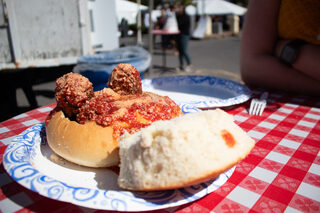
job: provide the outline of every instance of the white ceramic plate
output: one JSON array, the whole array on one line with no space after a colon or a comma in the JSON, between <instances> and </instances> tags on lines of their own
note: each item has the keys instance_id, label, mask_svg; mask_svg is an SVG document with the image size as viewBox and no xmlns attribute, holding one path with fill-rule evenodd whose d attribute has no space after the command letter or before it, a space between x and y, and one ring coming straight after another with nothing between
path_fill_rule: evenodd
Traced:
<instances>
[{"instance_id":1,"label":"white ceramic plate","mask_svg":"<svg viewBox=\"0 0 320 213\"><path fill-rule=\"evenodd\" d=\"M168 77L161 77L150 79L146 79L142 80L143 91L153 92L161 95L168 96L178 104L184 112L190 112L199 111L198 108L208 108L229 106L242 103L248 100L251 95L251 91L244 85L237 82L212 76L170 76Z\"/></svg>"},{"instance_id":2,"label":"white ceramic plate","mask_svg":"<svg viewBox=\"0 0 320 213\"><path fill-rule=\"evenodd\" d=\"M6 149L3 160L4 167L10 176L21 185L44 196L54 199L71 203L82 206L96 209L111 210L134 211L140 211L153 210L177 206L191 202L200 198L210 193L220 187L232 175L234 168L220 175L217 179L206 182L190 187L166 191L148 192L132 192L119 189L117 185L117 173L108 169L96 169L79 166L68 162L55 155L46 143L45 128L43 124L38 124L26 130L15 138Z\"/></svg>"}]
</instances>

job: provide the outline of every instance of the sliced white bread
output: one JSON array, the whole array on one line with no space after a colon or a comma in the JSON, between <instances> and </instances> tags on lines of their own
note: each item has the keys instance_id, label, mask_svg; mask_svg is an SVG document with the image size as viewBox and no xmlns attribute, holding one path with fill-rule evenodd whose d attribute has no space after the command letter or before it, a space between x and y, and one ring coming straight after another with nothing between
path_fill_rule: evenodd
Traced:
<instances>
[{"instance_id":1,"label":"sliced white bread","mask_svg":"<svg viewBox=\"0 0 320 213\"><path fill-rule=\"evenodd\" d=\"M219 175L232 167L247 156L254 146L255 141L246 134L239 126L235 124L232 116L222 110L218 109L189 114L167 121L158 121L136 133L132 135L127 134L123 135L119 144L120 152L120 171L118 183L121 188L132 190L141 190L145 191L156 190L162 190L185 187L218 177Z\"/></svg>"}]
</instances>

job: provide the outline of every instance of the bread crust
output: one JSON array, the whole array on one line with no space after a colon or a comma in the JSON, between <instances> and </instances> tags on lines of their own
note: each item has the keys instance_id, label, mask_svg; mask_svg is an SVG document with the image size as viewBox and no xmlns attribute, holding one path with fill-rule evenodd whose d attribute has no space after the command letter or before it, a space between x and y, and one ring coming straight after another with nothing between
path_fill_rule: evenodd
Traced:
<instances>
[{"instance_id":1,"label":"bread crust","mask_svg":"<svg viewBox=\"0 0 320 213\"><path fill-rule=\"evenodd\" d=\"M65 74L56 81L55 98L56 96L57 106L46 119L46 131L48 144L54 152L69 161L81 165L91 167L105 167L116 166L120 163L119 156L118 139L125 132L132 134L158 120L167 120L179 116L183 114L179 106L168 97L142 91L140 75L138 71L132 66L128 64L119 64L113 71L108 83L109 87L99 91L93 92L92 83L86 78L78 74L72 73Z\"/></svg>"},{"instance_id":2,"label":"bread crust","mask_svg":"<svg viewBox=\"0 0 320 213\"><path fill-rule=\"evenodd\" d=\"M66 117L62 110L60 110L54 114L47 124L46 130L48 143L51 149L57 154L69 161L81 165L91 167L105 167L116 166L120 163L119 156L118 139L120 132L113 129L115 128L127 125L128 124L120 120L115 120L112 125L104 126L97 124L96 121L91 121L81 124ZM165 104L166 99L159 95L145 91L142 95L136 97L134 96L122 96L127 97L117 103L120 110L116 111L117 115L116 117L120 117L124 114L128 114L127 108L134 104L142 103L147 104L152 102ZM150 125L153 121L144 119L142 115L140 115L138 111L131 115L136 117L137 121L141 124ZM176 109L180 109L169 115L172 118L179 116L183 114L180 108ZM154 114L161 113L156 111L155 110ZM171 107L175 105L167 105Z\"/></svg>"},{"instance_id":3,"label":"bread crust","mask_svg":"<svg viewBox=\"0 0 320 213\"><path fill-rule=\"evenodd\" d=\"M94 121L84 124L80 124L65 117L63 111L57 111L47 124L46 129L47 142L51 149L57 154L69 161L81 165L91 167L104 167L115 166L119 164L119 156L118 141L113 138L113 130L112 126L104 127L97 125Z\"/></svg>"},{"instance_id":4,"label":"bread crust","mask_svg":"<svg viewBox=\"0 0 320 213\"><path fill-rule=\"evenodd\" d=\"M122 185L120 181L118 181L118 185L122 188L127 190L138 191L159 191L175 189L179 188L183 188L202 183L207 181L216 179L221 174L227 171L240 162L250 153L254 146L252 146L252 147L244 156L239 158L235 161L218 170L213 171L203 175L196 178L185 180L184 182L180 182L177 184L175 184L158 187L150 186L152 187L145 187L141 188L137 187L135 188Z\"/></svg>"},{"instance_id":5,"label":"bread crust","mask_svg":"<svg viewBox=\"0 0 320 213\"><path fill-rule=\"evenodd\" d=\"M119 146L120 162L121 160L118 184L121 188L137 191L146 191L167 190L186 187L214 179L237 164L249 154L255 145L255 141L242 130L234 121L233 116L219 109L209 111L204 111L196 113L192 113L167 121L162 121L156 122L137 133L130 135L123 135L120 139Z\"/></svg>"}]
</instances>

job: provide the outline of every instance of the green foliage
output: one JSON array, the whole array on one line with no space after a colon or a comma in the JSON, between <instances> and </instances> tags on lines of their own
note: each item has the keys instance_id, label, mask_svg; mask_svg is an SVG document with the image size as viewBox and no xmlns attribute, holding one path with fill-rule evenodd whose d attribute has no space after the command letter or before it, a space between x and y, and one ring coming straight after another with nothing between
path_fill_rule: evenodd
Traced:
<instances>
[{"instance_id":1,"label":"green foliage","mask_svg":"<svg viewBox=\"0 0 320 213\"><path fill-rule=\"evenodd\" d=\"M130 24L129 27L129 29L133 31L134 35L136 35L138 29L137 24ZM147 34L148 32L148 30L144 24L142 24L141 27L141 31L143 34Z\"/></svg>"},{"instance_id":2,"label":"green foliage","mask_svg":"<svg viewBox=\"0 0 320 213\"><path fill-rule=\"evenodd\" d=\"M238 5L243 7L247 7L248 5L248 0L233 0L232 2Z\"/></svg>"},{"instance_id":3,"label":"green foliage","mask_svg":"<svg viewBox=\"0 0 320 213\"><path fill-rule=\"evenodd\" d=\"M191 0L177 0L176 3L176 4L183 5L187 6L188 5L192 4L193 1Z\"/></svg>"},{"instance_id":4,"label":"green foliage","mask_svg":"<svg viewBox=\"0 0 320 213\"><path fill-rule=\"evenodd\" d=\"M250 0L232 0L231 2L236 4L240 6L247 7L248 5L248 1ZM175 4L182 5L188 5L193 4L193 0L176 0L175 3ZM153 0L154 2L154 10L157 6L162 5L163 5L164 1L165 2L167 1L159 0ZM149 0L141 0L141 4L147 6L149 6ZM135 0L128 0L135 3L137 3L137 1Z\"/></svg>"},{"instance_id":5,"label":"green foliage","mask_svg":"<svg viewBox=\"0 0 320 213\"><path fill-rule=\"evenodd\" d=\"M158 5L162 5L162 0L153 0L154 2L154 8L152 9L155 9ZM149 6L149 0L141 0L141 4L147 6ZM137 1L135 0L128 0L135 3L137 3Z\"/></svg>"},{"instance_id":6,"label":"green foliage","mask_svg":"<svg viewBox=\"0 0 320 213\"><path fill-rule=\"evenodd\" d=\"M173 4L184 5L188 5L192 4L193 0L177 0L173 2L175 3ZM164 2L165 2L167 1L159 0L153 0L154 2L154 10L157 6L161 5L160 6L164 4ZM141 4L147 6L149 6L149 0L141 0ZM132 2L137 3L137 1L135 0L128 0Z\"/></svg>"}]
</instances>

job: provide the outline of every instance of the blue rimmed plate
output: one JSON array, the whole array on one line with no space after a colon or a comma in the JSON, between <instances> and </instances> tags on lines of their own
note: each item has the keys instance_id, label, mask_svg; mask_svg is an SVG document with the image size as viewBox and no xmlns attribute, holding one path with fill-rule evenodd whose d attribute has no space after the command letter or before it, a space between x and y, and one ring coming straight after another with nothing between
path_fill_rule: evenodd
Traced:
<instances>
[{"instance_id":1,"label":"blue rimmed plate","mask_svg":"<svg viewBox=\"0 0 320 213\"><path fill-rule=\"evenodd\" d=\"M6 149L3 160L4 167L10 176L21 185L44 196L54 199L67 202L86 207L105 210L142 211L153 210L172 207L188 203L198 199L210 193L218 188L227 181L235 169L233 168L222 174L216 179L190 187L166 191L146 192L132 192L119 189L117 185L117 173L111 169L98 169L83 167L76 165L64 160L53 153L47 144L46 140L44 124L38 124L26 130L15 138Z\"/></svg>"},{"instance_id":2,"label":"blue rimmed plate","mask_svg":"<svg viewBox=\"0 0 320 213\"><path fill-rule=\"evenodd\" d=\"M248 100L251 95L251 91L244 85L231 80L210 76L170 76L166 77L161 77L150 79L146 79L142 80L143 91L147 91L170 97L173 100L181 107L184 112L190 112L199 111L198 108L205 108L222 107L234 105L242 103Z\"/></svg>"}]
</instances>

